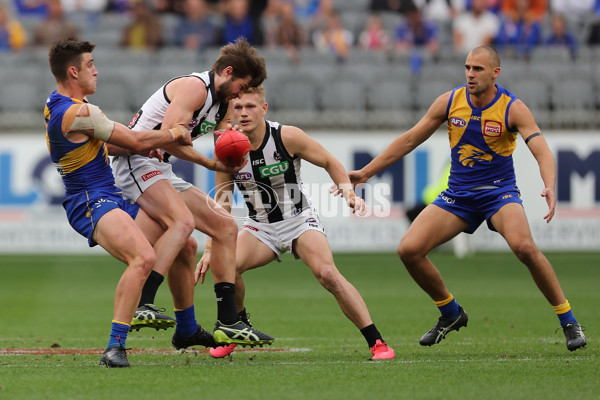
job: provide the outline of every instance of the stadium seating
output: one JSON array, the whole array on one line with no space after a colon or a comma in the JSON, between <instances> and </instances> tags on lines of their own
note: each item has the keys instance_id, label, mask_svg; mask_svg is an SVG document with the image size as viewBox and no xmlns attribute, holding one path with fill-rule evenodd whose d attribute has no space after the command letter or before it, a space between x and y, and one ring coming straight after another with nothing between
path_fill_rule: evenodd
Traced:
<instances>
[{"instance_id":1,"label":"stadium seating","mask_svg":"<svg viewBox=\"0 0 600 400\"><path fill-rule=\"evenodd\" d=\"M306 128L404 129L416 123L437 96L465 82L463 56L452 50L449 24L442 24L440 31L442 46L438 57L434 58L424 53L418 69L411 61L411 54L375 52L353 47L343 63L331 55L308 46L301 48L299 61L293 63L285 49L271 46L259 47L259 52L266 58L268 77L264 84L270 108L270 117ZM575 59L565 48L540 46L533 50L527 60L502 54L502 70L498 82L523 100L533 112L542 128L594 129L600 127L600 101L597 92L600 88L600 49L581 45ZM173 76L210 69L219 54L220 47L204 48L197 52L167 46L155 52L126 50L118 47L121 31L128 21L127 15L108 13L79 26L85 29L81 37L99 44L94 53L99 76L97 93L89 97L118 122L127 122L151 93ZM15 129L36 129L44 123L40 113L45 98L56 85L48 69L47 49L26 49L15 53L0 53L0 127ZM357 36L368 15L369 0L333 0L346 26ZM391 33L403 17L395 12L380 12L385 26ZM177 19L170 15L162 17L166 43L170 42ZM578 32L578 39L583 40L595 18L589 17ZM35 24L35 20L24 19L23 24L29 31Z\"/></svg>"}]
</instances>

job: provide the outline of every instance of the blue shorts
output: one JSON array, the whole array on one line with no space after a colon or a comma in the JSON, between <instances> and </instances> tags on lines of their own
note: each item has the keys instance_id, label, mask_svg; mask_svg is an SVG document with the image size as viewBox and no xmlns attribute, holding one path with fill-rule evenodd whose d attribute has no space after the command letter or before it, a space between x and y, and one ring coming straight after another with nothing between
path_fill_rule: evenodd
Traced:
<instances>
[{"instance_id":1,"label":"blue shorts","mask_svg":"<svg viewBox=\"0 0 600 400\"><path fill-rule=\"evenodd\" d=\"M520 192L516 185L511 185L497 188L471 191L465 190L456 191L449 189L443 190L432 203L456 215L466 221L469 226L464 232L472 234L485 219L490 230L496 231L490 219L500 208L507 204L512 203L523 204L520 196Z\"/></svg>"},{"instance_id":2,"label":"blue shorts","mask_svg":"<svg viewBox=\"0 0 600 400\"><path fill-rule=\"evenodd\" d=\"M103 215L112 210L118 208L122 209L135 219L139 210L139 206L134 202L123 198L121 191L116 186L111 188L106 188L98 190L88 191L72 195L68 195L62 204L66 211L69 223L78 233L87 238L90 247L98 245L92 238L95 227L97 223Z\"/></svg>"}]
</instances>

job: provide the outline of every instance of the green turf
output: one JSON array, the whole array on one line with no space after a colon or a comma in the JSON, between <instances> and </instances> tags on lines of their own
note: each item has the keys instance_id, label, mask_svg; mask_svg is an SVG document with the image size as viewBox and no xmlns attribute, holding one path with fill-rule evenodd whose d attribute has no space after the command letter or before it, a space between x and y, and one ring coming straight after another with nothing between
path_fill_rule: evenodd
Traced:
<instances>
[{"instance_id":1,"label":"green turf","mask_svg":"<svg viewBox=\"0 0 600 400\"><path fill-rule=\"evenodd\" d=\"M284 262L246 273L247 304L254 326L278 338L271 348L299 350L294 352L236 352L231 358L216 360L204 353L130 354L131 369L111 370L97 366L99 355L0 355L0 399L109 399L113 398L168 399L286 399L600 399L600 363L596 332L600 332L600 253L548 253L578 320L587 328L588 348L571 353L566 349L558 321L525 269L511 254L479 254L464 261L442 252L432 254L450 289L469 314L469 326L429 349L418 345L419 337L433 326L439 315L433 304L408 275L394 254L339 254L335 257L340 270L361 292L380 331L398 355L393 361L373 362L362 336L340 311L333 297L321 288L308 269L288 256ZM123 266L108 256L47 256L0 256L0 348L63 348L96 349L106 347L112 313L114 288ZM145 330L129 334L127 345L136 349L169 349L172 331ZM196 288L196 308L198 321L211 330L217 312L211 282ZM158 292L157 305L167 306L172 316L167 285Z\"/></svg>"}]
</instances>

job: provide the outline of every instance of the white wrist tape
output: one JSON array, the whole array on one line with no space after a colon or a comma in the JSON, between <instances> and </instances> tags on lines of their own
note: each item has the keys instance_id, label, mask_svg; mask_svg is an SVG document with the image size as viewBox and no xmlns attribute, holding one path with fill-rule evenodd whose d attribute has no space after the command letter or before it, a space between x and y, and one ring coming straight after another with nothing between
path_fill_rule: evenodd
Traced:
<instances>
[{"instance_id":1,"label":"white wrist tape","mask_svg":"<svg viewBox=\"0 0 600 400\"><path fill-rule=\"evenodd\" d=\"M93 137L106 142L111 137L115 122L108 119L100 109L99 107L88 103L80 106L79 109L72 107L66 112L63 118L63 126L66 125L65 133L75 131L83 131L94 136Z\"/></svg>"}]
</instances>

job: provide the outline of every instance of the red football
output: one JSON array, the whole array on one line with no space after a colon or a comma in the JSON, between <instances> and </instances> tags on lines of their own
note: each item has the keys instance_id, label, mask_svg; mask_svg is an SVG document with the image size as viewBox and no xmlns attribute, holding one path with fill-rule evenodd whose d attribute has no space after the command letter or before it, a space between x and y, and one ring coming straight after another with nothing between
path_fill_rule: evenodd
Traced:
<instances>
[{"instance_id":1,"label":"red football","mask_svg":"<svg viewBox=\"0 0 600 400\"><path fill-rule=\"evenodd\" d=\"M220 134L215 144L215 152L218 159L227 166L232 167L241 165L248 155L250 151L250 144L248 138L243 134L234 130L226 130Z\"/></svg>"}]
</instances>

